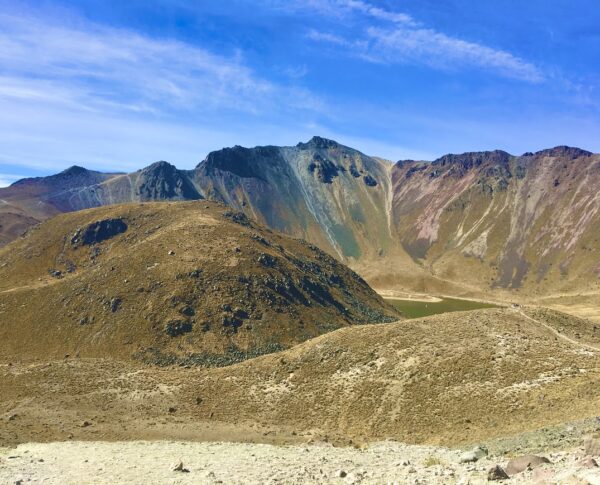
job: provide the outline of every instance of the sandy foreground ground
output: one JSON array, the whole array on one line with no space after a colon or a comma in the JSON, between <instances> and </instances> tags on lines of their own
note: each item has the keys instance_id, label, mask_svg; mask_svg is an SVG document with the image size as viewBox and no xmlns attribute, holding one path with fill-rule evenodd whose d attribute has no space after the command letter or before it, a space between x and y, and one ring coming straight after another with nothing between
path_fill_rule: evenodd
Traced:
<instances>
[{"instance_id":1,"label":"sandy foreground ground","mask_svg":"<svg viewBox=\"0 0 600 485\"><path fill-rule=\"evenodd\" d=\"M337 448L327 444L280 446L261 444L212 443L155 441L134 441L130 442L91 442L29 443L10 449L0 449L0 484L26 484L33 483L56 484L148 484L289 483L294 484L317 483L405 483L418 484L441 483L488 483L488 470L498 464L504 467L508 459L504 458L485 457L475 463L460 464L461 451L434 447L407 445L391 442L375 443L364 449ZM553 452L545 455L552 462L542 467L520 473L504 483L539 483L600 484L600 468L586 468L580 448L565 452ZM181 462L183 470L175 470Z\"/></svg>"}]
</instances>

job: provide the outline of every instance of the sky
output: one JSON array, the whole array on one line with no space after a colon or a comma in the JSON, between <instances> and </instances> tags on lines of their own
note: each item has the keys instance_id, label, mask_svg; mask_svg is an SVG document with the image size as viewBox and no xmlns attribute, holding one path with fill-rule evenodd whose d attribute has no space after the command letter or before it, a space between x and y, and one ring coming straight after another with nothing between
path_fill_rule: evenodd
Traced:
<instances>
[{"instance_id":1,"label":"sky","mask_svg":"<svg viewBox=\"0 0 600 485\"><path fill-rule=\"evenodd\" d=\"M446 153L500 149L517 154L565 144L600 152L600 3L594 0L157 0L0 0L0 187L23 177L52 174L75 164L102 171L132 171L164 159L182 168L193 168L211 151L227 146L294 145L317 134L391 161L406 159L432 160Z\"/></svg>"}]
</instances>

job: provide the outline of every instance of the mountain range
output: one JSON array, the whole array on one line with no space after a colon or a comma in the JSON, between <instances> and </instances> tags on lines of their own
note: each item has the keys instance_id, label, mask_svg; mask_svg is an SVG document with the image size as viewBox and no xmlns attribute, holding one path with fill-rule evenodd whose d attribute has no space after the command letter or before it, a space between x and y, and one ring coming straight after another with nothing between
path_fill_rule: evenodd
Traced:
<instances>
[{"instance_id":1,"label":"mountain range","mask_svg":"<svg viewBox=\"0 0 600 485\"><path fill-rule=\"evenodd\" d=\"M134 173L99 173L75 166L53 176L21 180L0 191L0 244L5 244L36 223L59 213L131 201L184 200L208 199L222 203L275 230L307 240L351 266L376 287L393 287L414 291L477 295L492 290L500 294L543 297L599 293L600 283L600 155L566 146L515 156L503 151L476 152L444 156L431 162L408 160L392 163L318 136L292 147L269 146L250 148L237 146L212 152L194 170L181 170L162 160Z\"/></svg>"}]
</instances>

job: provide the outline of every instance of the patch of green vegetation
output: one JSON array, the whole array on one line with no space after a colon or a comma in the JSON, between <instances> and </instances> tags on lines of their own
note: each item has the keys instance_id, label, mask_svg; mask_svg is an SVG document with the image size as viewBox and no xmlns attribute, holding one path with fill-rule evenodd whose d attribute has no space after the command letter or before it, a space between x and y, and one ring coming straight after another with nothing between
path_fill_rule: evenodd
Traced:
<instances>
[{"instance_id":1,"label":"patch of green vegetation","mask_svg":"<svg viewBox=\"0 0 600 485\"><path fill-rule=\"evenodd\" d=\"M415 318L419 318L431 315L459 311L465 311L488 308L496 308L499 306L482 302L451 298L444 298L437 302L431 302L411 300L386 299L386 301L400 311L405 317L410 319Z\"/></svg>"}]
</instances>

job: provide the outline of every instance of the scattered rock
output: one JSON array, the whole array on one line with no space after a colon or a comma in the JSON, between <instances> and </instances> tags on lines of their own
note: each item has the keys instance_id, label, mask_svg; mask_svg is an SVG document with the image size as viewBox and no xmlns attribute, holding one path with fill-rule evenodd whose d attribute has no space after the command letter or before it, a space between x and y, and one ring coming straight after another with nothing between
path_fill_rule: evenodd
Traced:
<instances>
[{"instance_id":1,"label":"scattered rock","mask_svg":"<svg viewBox=\"0 0 600 485\"><path fill-rule=\"evenodd\" d=\"M264 266L267 267L272 267L276 266L276 258L270 255L265 253L261 253L258 258L258 262Z\"/></svg>"},{"instance_id":2,"label":"scattered rock","mask_svg":"<svg viewBox=\"0 0 600 485\"><path fill-rule=\"evenodd\" d=\"M585 454L591 456L600 456L600 435L593 435L595 436L588 437L584 439Z\"/></svg>"},{"instance_id":3,"label":"scattered rock","mask_svg":"<svg viewBox=\"0 0 600 485\"><path fill-rule=\"evenodd\" d=\"M122 302L121 298L116 297L111 299L110 306L111 312L115 313L116 312L118 311Z\"/></svg>"},{"instance_id":4,"label":"scattered rock","mask_svg":"<svg viewBox=\"0 0 600 485\"><path fill-rule=\"evenodd\" d=\"M54 269L49 269L48 272L52 277L59 279L63 277L62 271Z\"/></svg>"},{"instance_id":5,"label":"scattered rock","mask_svg":"<svg viewBox=\"0 0 600 485\"><path fill-rule=\"evenodd\" d=\"M498 465L495 466L488 471L488 480L491 481L496 481L508 479L510 478L503 468Z\"/></svg>"},{"instance_id":6,"label":"scattered rock","mask_svg":"<svg viewBox=\"0 0 600 485\"><path fill-rule=\"evenodd\" d=\"M341 478L345 478L347 476L347 472L343 470L339 470L335 472L335 476Z\"/></svg>"},{"instance_id":7,"label":"scattered rock","mask_svg":"<svg viewBox=\"0 0 600 485\"><path fill-rule=\"evenodd\" d=\"M182 462L183 461L180 461L174 465L172 469L173 471L185 473L189 473L189 470L186 468L184 466Z\"/></svg>"},{"instance_id":8,"label":"scattered rock","mask_svg":"<svg viewBox=\"0 0 600 485\"><path fill-rule=\"evenodd\" d=\"M190 306L186 306L180 310L180 313L185 316L191 317L195 315L196 312L194 308Z\"/></svg>"},{"instance_id":9,"label":"scattered rock","mask_svg":"<svg viewBox=\"0 0 600 485\"><path fill-rule=\"evenodd\" d=\"M165 330L168 335L172 337L179 336L191 332L193 327L192 323L180 320L173 320L166 325Z\"/></svg>"},{"instance_id":10,"label":"scattered rock","mask_svg":"<svg viewBox=\"0 0 600 485\"><path fill-rule=\"evenodd\" d=\"M459 463L471 463L475 462L484 457L488 455L488 451L485 447L477 446L473 450L465 452L460 456Z\"/></svg>"},{"instance_id":11,"label":"scattered rock","mask_svg":"<svg viewBox=\"0 0 600 485\"><path fill-rule=\"evenodd\" d=\"M531 479L533 483L540 484L547 484L556 483L556 475L555 470L547 468L538 468L540 467L534 469L531 475ZM563 483L570 483L572 482L566 481Z\"/></svg>"},{"instance_id":12,"label":"scattered rock","mask_svg":"<svg viewBox=\"0 0 600 485\"><path fill-rule=\"evenodd\" d=\"M532 470L545 464L551 463L546 457L544 457L533 455L525 455L510 460L506 467L506 473L510 476L520 473L527 470Z\"/></svg>"},{"instance_id":13,"label":"scattered rock","mask_svg":"<svg viewBox=\"0 0 600 485\"><path fill-rule=\"evenodd\" d=\"M172 414L176 412L178 410L174 407L169 407L168 410L169 413Z\"/></svg>"},{"instance_id":14,"label":"scattered rock","mask_svg":"<svg viewBox=\"0 0 600 485\"><path fill-rule=\"evenodd\" d=\"M82 422L81 427L87 427L92 426L92 423L86 420Z\"/></svg>"},{"instance_id":15,"label":"scattered rock","mask_svg":"<svg viewBox=\"0 0 600 485\"><path fill-rule=\"evenodd\" d=\"M584 458L580 463L583 468L597 468L598 464L596 460L590 456L586 456L588 457L584 457Z\"/></svg>"},{"instance_id":16,"label":"scattered rock","mask_svg":"<svg viewBox=\"0 0 600 485\"><path fill-rule=\"evenodd\" d=\"M168 255L175 255L175 252L173 250L169 250L168 253Z\"/></svg>"}]
</instances>

